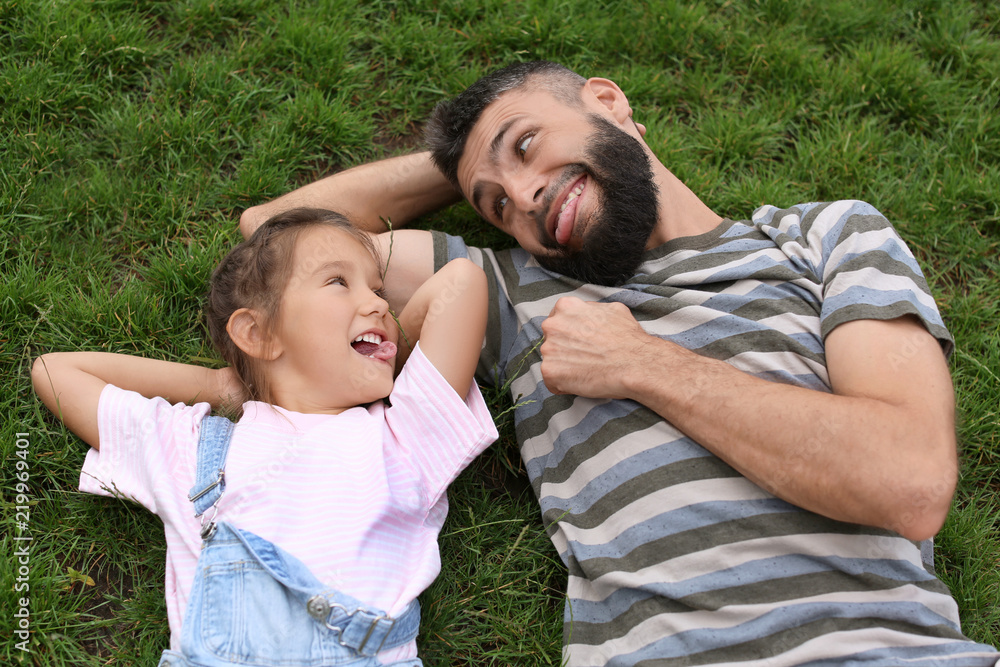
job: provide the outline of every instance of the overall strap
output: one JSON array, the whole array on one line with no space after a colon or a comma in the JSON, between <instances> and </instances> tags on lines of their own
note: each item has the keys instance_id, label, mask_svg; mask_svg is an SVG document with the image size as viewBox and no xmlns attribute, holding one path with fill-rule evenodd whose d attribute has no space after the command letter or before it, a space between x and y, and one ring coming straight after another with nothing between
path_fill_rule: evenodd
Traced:
<instances>
[{"instance_id":1,"label":"overall strap","mask_svg":"<svg viewBox=\"0 0 1000 667\"><path fill-rule=\"evenodd\" d=\"M202 420L197 452L196 480L187 497L194 504L195 516L200 517L210 508L216 507L225 491L224 469L234 425L232 421L224 417L207 416ZM203 519L202 538L206 539L214 533L214 515L207 525Z\"/></svg>"},{"instance_id":2,"label":"overall strap","mask_svg":"<svg viewBox=\"0 0 1000 667\"><path fill-rule=\"evenodd\" d=\"M419 604L415 599L394 617L383 611L363 605L360 601L346 593L326 587L298 558L273 543L247 531L235 528L224 520L217 525L221 544L239 541L243 546L242 562L255 561L271 579L282 587L282 597L287 603L304 610L314 620L332 632L341 646L348 647L365 656L374 656L384 649L395 648L415 639L419 630L420 611ZM287 618L282 613L277 618Z\"/></svg>"}]
</instances>

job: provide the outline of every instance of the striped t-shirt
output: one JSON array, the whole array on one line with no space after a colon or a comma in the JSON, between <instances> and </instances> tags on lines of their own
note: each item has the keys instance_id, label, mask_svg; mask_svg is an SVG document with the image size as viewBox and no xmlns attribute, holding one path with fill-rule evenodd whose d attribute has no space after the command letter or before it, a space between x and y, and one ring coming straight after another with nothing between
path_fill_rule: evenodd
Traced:
<instances>
[{"instance_id":1,"label":"striped t-shirt","mask_svg":"<svg viewBox=\"0 0 1000 667\"><path fill-rule=\"evenodd\" d=\"M400 612L430 584L441 569L437 537L447 514L446 488L463 469L497 437L492 418L475 382L464 401L421 352L419 342L393 385L390 408L380 401L333 415L295 413L258 402L244 403L244 414L235 427L226 465L227 490L219 502L218 518L270 540L301 560L320 581L390 615ZM166 598L172 650L179 650L182 624L201 551L200 522L187 495L195 481L196 451L202 418L209 412L208 404L173 404L108 385L101 395L99 407L100 450L89 450L80 479L81 491L131 499L158 515L164 524L167 544ZM380 659L402 660L416 656L415 642L379 653Z\"/></svg>"},{"instance_id":2,"label":"striped t-shirt","mask_svg":"<svg viewBox=\"0 0 1000 667\"><path fill-rule=\"evenodd\" d=\"M561 296L626 304L646 331L703 355L722 360L754 376L829 392L823 340L834 327L847 321L916 315L949 353L953 346L915 259L884 217L866 203L846 201L789 208L762 207L746 222L725 221L707 234L676 239L645 253L639 272L622 287L591 286L544 270L521 249L503 251L469 248L457 237L435 235L435 264L466 255L486 269L491 293L490 322L479 369L482 381L510 383L518 442L548 530L569 571L564 631L564 654L570 666L750 664L994 665L1000 657L992 647L973 643L960 633L956 605L945 586L923 567L918 545L885 530L838 522L795 507L762 490L653 412L636 402L551 394L541 380L539 346L542 322ZM785 407L775 405L775 420Z\"/></svg>"}]
</instances>

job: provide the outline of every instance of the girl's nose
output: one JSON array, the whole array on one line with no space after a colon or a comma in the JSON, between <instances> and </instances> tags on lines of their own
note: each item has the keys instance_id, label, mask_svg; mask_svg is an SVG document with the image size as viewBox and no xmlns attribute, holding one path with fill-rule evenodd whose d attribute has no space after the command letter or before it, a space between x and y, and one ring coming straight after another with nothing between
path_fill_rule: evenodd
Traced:
<instances>
[{"instance_id":1,"label":"girl's nose","mask_svg":"<svg viewBox=\"0 0 1000 667\"><path fill-rule=\"evenodd\" d=\"M362 305L362 309L365 314L376 313L382 316L386 315L389 309L387 301L382 297L373 291L370 291Z\"/></svg>"}]
</instances>

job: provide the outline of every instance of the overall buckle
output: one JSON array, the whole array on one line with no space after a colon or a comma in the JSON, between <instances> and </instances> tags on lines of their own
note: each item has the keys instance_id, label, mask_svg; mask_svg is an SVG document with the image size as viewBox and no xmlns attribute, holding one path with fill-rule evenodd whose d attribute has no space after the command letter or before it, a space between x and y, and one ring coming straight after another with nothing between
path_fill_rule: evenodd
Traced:
<instances>
[{"instance_id":1,"label":"overall buckle","mask_svg":"<svg viewBox=\"0 0 1000 667\"><path fill-rule=\"evenodd\" d=\"M338 642L343 646L353 649L363 655L373 656L380 652L397 620L382 613L376 614L364 608L358 608L353 611L338 603L332 603L320 595L316 595L307 600L307 611L314 619L322 623L330 630L338 635ZM381 639L378 646L369 652L365 650L376 631L380 629ZM332 624L329 619L336 610L344 617L337 622L341 625ZM348 629L351 635L356 635L360 632L365 632L360 641L346 637Z\"/></svg>"}]
</instances>

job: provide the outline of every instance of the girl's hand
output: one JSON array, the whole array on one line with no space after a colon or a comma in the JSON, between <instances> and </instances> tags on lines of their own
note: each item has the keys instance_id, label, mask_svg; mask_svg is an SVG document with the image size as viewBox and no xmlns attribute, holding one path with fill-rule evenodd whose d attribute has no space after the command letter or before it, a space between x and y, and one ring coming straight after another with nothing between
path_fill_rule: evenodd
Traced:
<instances>
[{"instance_id":1,"label":"girl's hand","mask_svg":"<svg viewBox=\"0 0 1000 667\"><path fill-rule=\"evenodd\" d=\"M246 393L245 386L232 367L225 367L211 372L211 379L212 383L209 392L213 399L205 398L215 407L241 404Z\"/></svg>"},{"instance_id":2,"label":"girl's hand","mask_svg":"<svg viewBox=\"0 0 1000 667\"><path fill-rule=\"evenodd\" d=\"M97 422L97 413L100 396L105 386L109 384L139 393L148 398L161 397L173 403L207 402L218 408L224 400L241 396L241 386L230 368L216 370L185 364L125 355L96 352L47 353L35 360L32 370L32 379L35 390L43 402L67 427L95 449L99 449L99 434Z\"/></svg>"}]
</instances>

